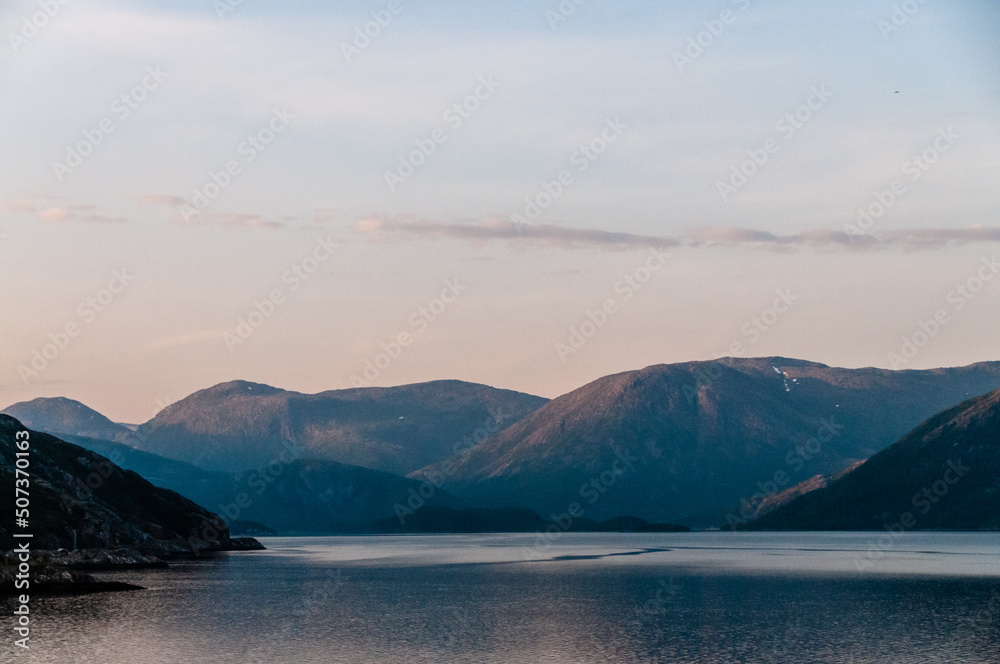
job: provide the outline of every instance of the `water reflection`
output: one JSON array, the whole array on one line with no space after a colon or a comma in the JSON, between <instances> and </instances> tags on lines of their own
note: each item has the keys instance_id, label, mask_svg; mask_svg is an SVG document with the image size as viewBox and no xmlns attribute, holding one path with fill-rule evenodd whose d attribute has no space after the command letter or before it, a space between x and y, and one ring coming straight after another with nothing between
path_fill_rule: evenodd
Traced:
<instances>
[{"instance_id":1,"label":"water reflection","mask_svg":"<svg viewBox=\"0 0 1000 664\"><path fill-rule=\"evenodd\" d=\"M228 555L215 561L119 575L149 591L37 600L32 654L18 661L131 663L174 662L456 662L494 663L779 662L881 663L886 662L1000 662L1000 548L996 535L913 535L863 575L852 566L852 556L864 549L864 535L776 534L737 540L720 534L568 535L543 554L525 561L523 538L502 536L415 538L320 538L268 541L269 552Z\"/></svg>"}]
</instances>

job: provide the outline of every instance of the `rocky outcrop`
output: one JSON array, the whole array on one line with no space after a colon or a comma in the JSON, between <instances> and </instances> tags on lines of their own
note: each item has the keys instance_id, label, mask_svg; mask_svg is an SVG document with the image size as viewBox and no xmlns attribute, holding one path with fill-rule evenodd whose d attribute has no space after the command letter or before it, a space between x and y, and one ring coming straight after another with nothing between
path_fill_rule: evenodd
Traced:
<instances>
[{"instance_id":1,"label":"rocky outcrop","mask_svg":"<svg viewBox=\"0 0 1000 664\"><path fill-rule=\"evenodd\" d=\"M17 589L14 582L19 579L18 558L12 553L5 554L0 561L0 597L13 596L25 593L32 595L75 594L115 591L142 590L142 587L127 583L98 579L80 570L118 569L118 567L105 567L91 564L98 559L87 554L77 557L80 566L71 566L63 563L59 559L70 561L77 552L33 552L29 575L30 584L27 589ZM144 566L166 566L161 560L158 565L150 564Z\"/></svg>"}]
</instances>

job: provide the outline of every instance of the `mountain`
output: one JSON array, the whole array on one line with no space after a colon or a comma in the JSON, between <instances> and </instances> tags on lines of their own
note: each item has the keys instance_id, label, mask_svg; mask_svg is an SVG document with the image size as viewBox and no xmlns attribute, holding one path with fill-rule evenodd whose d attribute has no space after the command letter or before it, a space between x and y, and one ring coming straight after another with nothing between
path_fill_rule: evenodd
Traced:
<instances>
[{"instance_id":1,"label":"mountain","mask_svg":"<svg viewBox=\"0 0 1000 664\"><path fill-rule=\"evenodd\" d=\"M72 435L125 443L133 433L126 427L112 421L100 413L77 401L63 397L54 398L37 398L30 401L13 404L0 412L15 418L29 428L57 436Z\"/></svg>"},{"instance_id":2,"label":"mountain","mask_svg":"<svg viewBox=\"0 0 1000 664\"><path fill-rule=\"evenodd\" d=\"M540 397L458 381L441 381L389 388L361 388L331 391L310 395L237 380L200 391L162 410L157 416L139 428L130 444L139 449L213 470L239 472L275 462L287 444L293 443L303 459L323 459L400 474L404 474L453 455L456 447L468 447L478 440L527 416L547 402Z\"/></svg>"},{"instance_id":3,"label":"mountain","mask_svg":"<svg viewBox=\"0 0 1000 664\"><path fill-rule=\"evenodd\" d=\"M744 521L753 521L793 501L804 494L824 488L831 483L862 465L865 461L859 461L852 464L840 472L833 475L818 474L782 491L776 492L758 493L729 512L735 517L725 527L739 525Z\"/></svg>"},{"instance_id":4,"label":"mountain","mask_svg":"<svg viewBox=\"0 0 1000 664\"><path fill-rule=\"evenodd\" d=\"M423 482L388 473L331 461L298 458L298 450L291 448L269 465L239 473L212 471L135 449L123 444L81 437L68 437L68 441L103 455L122 468L134 471L156 486L173 490L203 507L218 513L235 529L234 522L251 521L265 533L268 528L281 533L300 533L337 532L384 518L396 519L396 505L407 505L415 493L421 504L458 507L463 503L448 492L423 486ZM238 524L245 531L246 524Z\"/></svg>"},{"instance_id":5,"label":"mountain","mask_svg":"<svg viewBox=\"0 0 1000 664\"><path fill-rule=\"evenodd\" d=\"M748 526L755 529L808 530L889 530L960 529L965 530L1000 529L1000 389L984 396L967 401L928 420L892 445L842 477L762 516Z\"/></svg>"},{"instance_id":6,"label":"mountain","mask_svg":"<svg viewBox=\"0 0 1000 664\"><path fill-rule=\"evenodd\" d=\"M433 507L459 507L464 504L453 495L418 481L380 471L323 460L295 460L283 465L240 473L234 477L229 485L222 486L216 503L218 511L228 520L248 520L263 524L280 533L326 533L356 531L364 524L383 519L400 522L398 515L414 507L414 514Z\"/></svg>"},{"instance_id":7,"label":"mountain","mask_svg":"<svg viewBox=\"0 0 1000 664\"><path fill-rule=\"evenodd\" d=\"M0 550L10 550L14 547L15 480L25 478L16 474L16 461L26 457L30 482L26 489L30 504L29 515L32 549L106 549L131 546L158 555L204 550L233 548L227 527L218 516L171 491L155 487L134 472L123 470L102 456L47 434L26 429L18 420L6 415L0 415L0 483L6 489L0 493L0 512L11 516L0 521ZM16 456L23 452L16 442L26 440L21 431L27 431L27 457Z\"/></svg>"},{"instance_id":8,"label":"mountain","mask_svg":"<svg viewBox=\"0 0 1000 664\"><path fill-rule=\"evenodd\" d=\"M440 479L444 487L472 504L490 507L517 505L558 517L575 503L591 518L600 519L622 514L694 526L717 525L731 509L745 499L780 491L816 474L834 474L883 449L926 418L965 399L1000 387L1000 363L984 363L961 368L912 371L832 368L821 364L782 358L729 359L654 366L605 377L558 398L454 460L422 469L410 476Z\"/></svg>"},{"instance_id":9,"label":"mountain","mask_svg":"<svg viewBox=\"0 0 1000 664\"><path fill-rule=\"evenodd\" d=\"M214 471L207 471L194 465L135 449L128 444L80 436L62 435L64 440L104 456L122 469L135 472L155 486L172 490L210 510L216 509L222 499L230 495L230 488L234 481L234 474Z\"/></svg>"}]
</instances>

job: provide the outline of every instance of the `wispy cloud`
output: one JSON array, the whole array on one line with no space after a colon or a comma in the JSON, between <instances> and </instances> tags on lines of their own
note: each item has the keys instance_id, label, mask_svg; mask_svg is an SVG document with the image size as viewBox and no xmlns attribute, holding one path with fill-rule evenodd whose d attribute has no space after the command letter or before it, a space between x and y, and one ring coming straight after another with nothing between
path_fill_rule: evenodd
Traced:
<instances>
[{"instance_id":1,"label":"wispy cloud","mask_svg":"<svg viewBox=\"0 0 1000 664\"><path fill-rule=\"evenodd\" d=\"M38 213L37 217L40 221L54 223L58 223L68 221L70 218L70 214L68 210L61 208L49 208Z\"/></svg>"},{"instance_id":2,"label":"wispy cloud","mask_svg":"<svg viewBox=\"0 0 1000 664\"><path fill-rule=\"evenodd\" d=\"M43 194L35 196L36 199L0 200L0 212L20 213L33 215L38 221L48 224L55 224L73 222L102 223L128 223L128 218L109 215L101 213L98 205L92 204L72 204L64 197Z\"/></svg>"},{"instance_id":3,"label":"wispy cloud","mask_svg":"<svg viewBox=\"0 0 1000 664\"><path fill-rule=\"evenodd\" d=\"M923 249L934 249L980 243L1000 242L1000 228L981 226L948 229L942 228L889 230L874 234L854 234L824 229L811 230L789 235L779 235L764 231L749 229L714 227L694 229L686 234L683 243L693 246L753 246L776 249L807 247L858 250L874 250L896 247L908 250Z\"/></svg>"},{"instance_id":4,"label":"wispy cloud","mask_svg":"<svg viewBox=\"0 0 1000 664\"><path fill-rule=\"evenodd\" d=\"M200 213L178 216L175 221L177 225L191 227L199 226L204 227L211 226L220 227L250 229L279 229L293 224L297 221L297 217L285 216L279 221L265 220L262 215L254 214L215 212L198 212ZM147 205L170 207L176 209L189 204L183 197L167 194L148 194L140 197L140 203Z\"/></svg>"},{"instance_id":5,"label":"wispy cloud","mask_svg":"<svg viewBox=\"0 0 1000 664\"><path fill-rule=\"evenodd\" d=\"M161 205L173 207L179 207L187 202L182 197L166 194L150 194L139 197L140 203L147 205Z\"/></svg>"},{"instance_id":6,"label":"wispy cloud","mask_svg":"<svg viewBox=\"0 0 1000 664\"><path fill-rule=\"evenodd\" d=\"M186 218L182 217L177 218L177 224L181 226L209 226L229 228L238 228L254 230L259 229L279 229L287 226L286 221L271 221L263 219L262 215L231 213L200 213Z\"/></svg>"},{"instance_id":7,"label":"wispy cloud","mask_svg":"<svg viewBox=\"0 0 1000 664\"><path fill-rule=\"evenodd\" d=\"M335 221L343 217L343 212L339 210L327 208L313 210L313 223L320 224Z\"/></svg>"},{"instance_id":8,"label":"wispy cloud","mask_svg":"<svg viewBox=\"0 0 1000 664\"><path fill-rule=\"evenodd\" d=\"M354 231L374 242L418 240L451 240L475 242L505 241L514 246L552 245L573 248L625 249L651 247L700 247L725 246L777 250L789 250L800 248L840 249L858 251L887 249L893 247L905 249L934 249L977 243L1000 242L1000 228L981 226L949 229L941 228L894 230L874 235L851 234L827 229L810 230L795 234L781 235L762 230L727 227L698 227L677 236L653 236L594 229L585 229L545 224L519 226L504 219L489 219L478 222L434 222L407 215L393 217L372 215L360 219L354 226Z\"/></svg>"},{"instance_id":9,"label":"wispy cloud","mask_svg":"<svg viewBox=\"0 0 1000 664\"><path fill-rule=\"evenodd\" d=\"M36 210L36 206L34 202L30 200L23 199L19 200L12 200L0 201L0 211L19 213L34 213Z\"/></svg>"},{"instance_id":10,"label":"wispy cloud","mask_svg":"<svg viewBox=\"0 0 1000 664\"><path fill-rule=\"evenodd\" d=\"M679 243L676 239L632 234L623 232L572 228L548 224L528 225L517 225L507 220L496 218L477 223L471 222L459 222L447 223L430 221L408 216L391 217L369 216L358 220L353 229L373 241L388 241L406 239L443 239L477 241L504 240L522 245L554 245L575 248L599 246L609 248L622 248L656 246L673 246Z\"/></svg>"},{"instance_id":11,"label":"wispy cloud","mask_svg":"<svg viewBox=\"0 0 1000 664\"><path fill-rule=\"evenodd\" d=\"M129 219L101 214L97 213L97 207L93 205L83 205L81 206L51 207L37 212L37 218L41 221L47 223L62 223L76 221L92 223L127 223Z\"/></svg>"}]
</instances>

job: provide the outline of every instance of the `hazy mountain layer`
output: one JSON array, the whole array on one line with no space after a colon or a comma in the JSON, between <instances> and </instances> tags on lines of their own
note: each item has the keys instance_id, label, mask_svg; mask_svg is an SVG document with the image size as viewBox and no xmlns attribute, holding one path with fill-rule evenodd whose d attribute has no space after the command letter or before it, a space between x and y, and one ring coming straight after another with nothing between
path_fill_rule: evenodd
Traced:
<instances>
[{"instance_id":1,"label":"hazy mountain layer","mask_svg":"<svg viewBox=\"0 0 1000 664\"><path fill-rule=\"evenodd\" d=\"M73 435L119 442L124 442L134 433L127 428L112 421L100 413L77 401L63 397L37 398L33 400L14 404L1 412L15 418L25 426L57 436Z\"/></svg>"}]
</instances>

